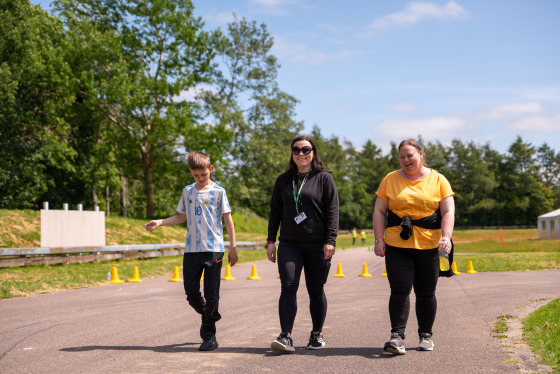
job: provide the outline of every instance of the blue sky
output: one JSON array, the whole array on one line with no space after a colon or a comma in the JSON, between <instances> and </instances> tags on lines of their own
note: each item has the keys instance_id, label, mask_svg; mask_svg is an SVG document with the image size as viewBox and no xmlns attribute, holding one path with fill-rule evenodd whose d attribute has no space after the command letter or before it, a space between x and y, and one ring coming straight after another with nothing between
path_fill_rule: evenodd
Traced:
<instances>
[{"instance_id":1,"label":"blue sky","mask_svg":"<svg viewBox=\"0 0 560 374\"><path fill-rule=\"evenodd\" d=\"M369 1L357 0L336 1L332 0L195 0L195 13L204 19L208 28L226 28L234 15L266 24L275 41L273 52L281 65L278 80L280 88L298 99L297 119L303 121L308 133L314 125L319 126L324 137L334 135L352 142L358 148L369 139L387 151L390 143L421 134L427 140L449 143L454 138L483 144L489 142L493 149L504 154L517 135L536 146L546 142L558 152L560 148L560 22L560 0L440 0L418 1L384 0ZM51 0L31 0L47 9Z\"/></svg>"}]
</instances>

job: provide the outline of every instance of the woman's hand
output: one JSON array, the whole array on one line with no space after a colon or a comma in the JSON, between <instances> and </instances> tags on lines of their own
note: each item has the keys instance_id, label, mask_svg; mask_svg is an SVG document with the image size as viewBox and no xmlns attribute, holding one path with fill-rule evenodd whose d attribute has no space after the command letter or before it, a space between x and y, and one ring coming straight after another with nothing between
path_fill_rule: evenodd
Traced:
<instances>
[{"instance_id":1,"label":"woman's hand","mask_svg":"<svg viewBox=\"0 0 560 374\"><path fill-rule=\"evenodd\" d=\"M384 257L386 248L385 249L385 244L384 240L381 240L377 242L374 247L374 252L377 256L382 257Z\"/></svg>"},{"instance_id":2,"label":"woman's hand","mask_svg":"<svg viewBox=\"0 0 560 374\"><path fill-rule=\"evenodd\" d=\"M439 248L440 248L447 253L450 253L451 251L452 245L450 240L448 237L444 236L439 243Z\"/></svg>"},{"instance_id":3,"label":"woman's hand","mask_svg":"<svg viewBox=\"0 0 560 374\"><path fill-rule=\"evenodd\" d=\"M328 244L324 244L324 258L327 259L331 258L334 255L335 251L335 247L332 245Z\"/></svg>"},{"instance_id":4,"label":"woman's hand","mask_svg":"<svg viewBox=\"0 0 560 374\"><path fill-rule=\"evenodd\" d=\"M270 261L274 263L276 262L276 247L275 243L268 243L267 248L267 256L269 260Z\"/></svg>"}]
</instances>

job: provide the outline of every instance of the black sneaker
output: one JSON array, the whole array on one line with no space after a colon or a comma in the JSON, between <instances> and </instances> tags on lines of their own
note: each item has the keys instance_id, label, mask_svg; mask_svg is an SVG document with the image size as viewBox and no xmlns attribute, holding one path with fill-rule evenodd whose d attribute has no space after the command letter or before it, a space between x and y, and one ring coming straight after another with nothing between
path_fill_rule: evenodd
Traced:
<instances>
[{"instance_id":1,"label":"black sneaker","mask_svg":"<svg viewBox=\"0 0 560 374\"><path fill-rule=\"evenodd\" d=\"M209 338L204 339L199 348L199 351L211 351L217 348L218 348L219 345L214 335L213 335Z\"/></svg>"},{"instance_id":2,"label":"black sneaker","mask_svg":"<svg viewBox=\"0 0 560 374\"><path fill-rule=\"evenodd\" d=\"M391 339L387 342L385 343L384 347L384 351L387 352L398 355L403 355L406 353L404 345L404 341L401 336L397 333L391 333Z\"/></svg>"},{"instance_id":3,"label":"black sneaker","mask_svg":"<svg viewBox=\"0 0 560 374\"><path fill-rule=\"evenodd\" d=\"M293 340L285 334L280 334L271 344L271 348L276 351L289 352L294 352L295 350L294 346L293 345Z\"/></svg>"},{"instance_id":4,"label":"black sneaker","mask_svg":"<svg viewBox=\"0 0 560 374\"><path fill-rule=\"evenodd\" d=\"M305 349L308 349L317 350L323 348L325 345L321 331L312 331L310 335L309 342Z\"/></svg>"}]
</instances>

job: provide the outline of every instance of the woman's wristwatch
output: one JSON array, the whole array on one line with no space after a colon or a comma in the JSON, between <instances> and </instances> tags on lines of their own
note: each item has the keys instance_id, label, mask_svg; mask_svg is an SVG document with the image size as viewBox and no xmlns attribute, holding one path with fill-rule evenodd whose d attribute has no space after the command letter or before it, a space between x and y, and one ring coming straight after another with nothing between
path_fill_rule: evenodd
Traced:
<instances>
[{"instance_id":1,"label":"woman's wristwatch","mask_svg":"<svg viewBox=\"0 0 560 374\"><path fill-rule=\"evenodd\" d=\"M375 239L375 244L377 244L379 242L384 241L382 238L380 239Z\"/></svg>"}]
</instances>

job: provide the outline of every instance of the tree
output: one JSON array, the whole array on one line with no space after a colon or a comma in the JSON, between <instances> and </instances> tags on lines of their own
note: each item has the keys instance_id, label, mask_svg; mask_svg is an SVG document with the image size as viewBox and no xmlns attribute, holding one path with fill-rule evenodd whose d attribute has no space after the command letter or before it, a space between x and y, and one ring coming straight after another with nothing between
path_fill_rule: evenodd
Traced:
<instances>
[{"instance_id":1,"label":"tree","mask_svg":"<svg viewBox=\"0 0 560 374\"><path fill-rule=\"evenodd\" d=\"M504 224L515 224L530 225L535 224L538 215L545 213L552 209L553 203L553 193L538 177L538 168L535 158L536 151L532 144L524 142L520 135L508 149L508 154L505 158L500 175L500 188L498 200L504 202L504 208L502 211Z\"/></svg>"},{"instance_id":2,"label":"tree","mask_svg":"<svg viewBox=\"0 0 560 374\"><path fill-rule=\"evenodd\" d=\"M547 187L551 189L554 195L554 208L560 208L560 152L556 153L547 143L543 143L538 149L537 152L539 163L541 179Z\"/></svg>"},{"instance_id":3,"label":"tree","mask_svg":"<svg viewBox=\"0 0 560 374\"><path fill-rule=\"evenodd\" d=\"M193 16L193 4L187 0L156 1L152 0L132 0L125 2L114 0L57 0L55 6L76 44L94 46L99 52L96 59L87 62L89 74L80 77L81 82L87 82L83 92L86 98L97 107L120 135L129 139L136 148L145 190L146 215L151 218L154 214L154 171L158 162L174 156L174 150L179 147L181 137L187 138L198 129L192 115L197 103L177 99L178 95L209 80L210 64L214 56L214 35L203 31L203 22Z\"/></svg>"},{"instance_id":4,"label":"tree","mask_svg":"<svg viewBox=\"0 0 560 374\"><path fill-rule=\"evenodd\" d=\"M302 124L294 120L296 99L278 88L276 80L278 66L276 58L269 52L274 42L265 25L236 18L228 27L227 33L222 35L216 49L220 64L213 66L213 79L209 88L199 95L203 102L203 113L208 131L224 135L220 137L209 137L213 141L204 143L204 147L225 158L223 174L217 172L217 178L222 177L227 184L230 201L238 206L248 207L264 217L268 214L271 194L276 177L287 167L290 140L303 128Z\"/></svg>"},{"instance_id":5,"label":"tree","mask_svg":"<svg viewBox=\"0 0 560 374\"><path fill-rule=\"evenodd\" d=\"M484 156L485 148L477 146L473 141L466 144L462 143L459 139L453 139L450 151L451 158L448 178L455 193L456 215L456 223L458 226L481 225L493 225L492 221L487 221L488 218L499 205L494 198L495 190L498 186L496 176L490 167L488 163L484 162Z\"/></svg>"},{"instance_id":6,"label":"tree","mask_svg":"<svg viewBox=\"0 0 560 374\"><path fill-rule=\"evenodd\" d=\"M39 7L31 5L29 1L13 0L0 0L0 99L2 103L0 109L0 208L27 208L38 207L40 200L50 190L56 191L57 175L64 175L68 181L75 170L73 162L76 156L76 152L69 142L70 126L65 117L74 99L71 72L67 64L60 56L64 54L65 36L62 24Z\"/></svg>"}]
</instances>

